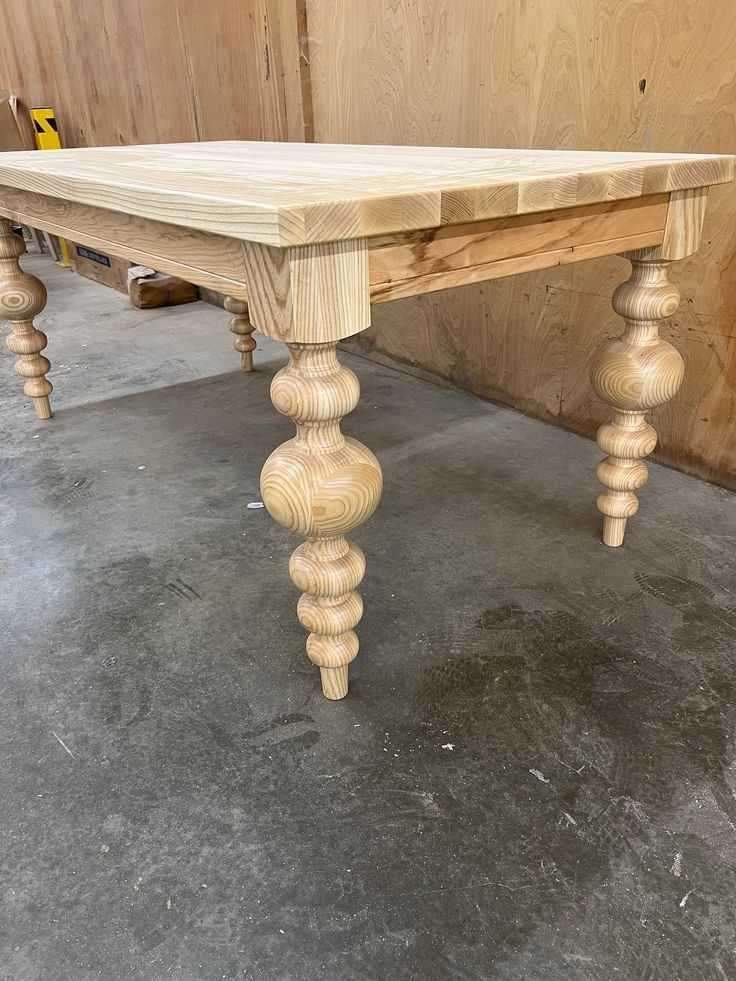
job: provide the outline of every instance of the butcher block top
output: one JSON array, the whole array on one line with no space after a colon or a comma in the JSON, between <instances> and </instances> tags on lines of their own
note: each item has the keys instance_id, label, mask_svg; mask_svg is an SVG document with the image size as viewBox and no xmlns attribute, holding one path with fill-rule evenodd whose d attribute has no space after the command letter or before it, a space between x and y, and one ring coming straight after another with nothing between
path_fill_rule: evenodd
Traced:
<instances>
[{"instance_id":1,"label":"butcher block top","mask_svg":"<svg viewBox=\"0 0 736 981\"><path fill-rule=\"evenodd\" d=\"M60 199L279 247L374 236L551 210L724 183L733 180L735 156L719 155L345 145L229 141L63 150L52 152L23 151L0 154L0 198L3 185Z\"/></svg>"}]
</instances>

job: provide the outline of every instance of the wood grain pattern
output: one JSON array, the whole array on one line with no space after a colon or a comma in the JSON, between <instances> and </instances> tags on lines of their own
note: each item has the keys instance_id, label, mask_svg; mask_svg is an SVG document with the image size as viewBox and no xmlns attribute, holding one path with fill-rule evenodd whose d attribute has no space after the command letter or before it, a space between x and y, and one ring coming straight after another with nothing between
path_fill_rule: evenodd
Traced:
<instances>
[{"instance_id":1,"label":"wood grain pattern","mask_svg":"<svg viewBox=\"0 0 736 981\"><path fill-rule=\"evenodd\" d=\"M660 254L662 258L673 260L684 258L696 252L699 247L708 198L708 188L698 188L671 192Z\"/></svg>"},{"instance_id":2,"label":"wood grain pattern","mask_svg":"<svg viewBox=\"0 0 736 981\"><path fill-rule=\"evenodd\" d=\"M668 279L669 260L662 259L657 248L626 253L632 265L631 277L613 293L613 309L625 320L625 329L620 338L610 339L602 345L591 363L591 380L596 396L616 410L613 420L600 427L597 434L598 445L608 456L598 465L597 476L606 489L598 498L597 504L604 517L602 538L605 544L616 547L622 545L627 521L638 509L639 503L634 491L647 482L647 469L641 458L652 453L656 444L656 431L645 420L645 412L673 398L682 383L684 368L682 357L672 345L659 337L659 323L673 315L679 304L680 292Z\"/></svg>"},{"instance_id":3,"label":"wood grain pattern","mask_svg":"<svg viewBox=\"0 0 736 981\"><path fill-rule=\"evenodd\" d=\"M624 250L654 245L662 241L668 209L668 195L654 195L638 199L565 209L553 212L451 226L403 235L368 240L372 302L379 302L511 275L530 270L579 261Z\"/></svg>"},{"instance_id":4,"label":"wood grain pattern","mask_svg":"<svg viewBox=\"0 0 736 981\"><path fill-rule=\"evenodd\" d=\"M341 434L340 420L356 406L360 395L357 376L339 364L336 353L337 339L363 329L370 321L367 250L361 241L278 250L253 243L246 246L251 318L259 330L288 344L290 363L273 378L270 395L277 410L295 421L297 436L276 449L266 462L261 475L262 498L267 508L276 521L307 539L294 553L290 563L290 576L303 593L298 606L299 621L311 632L307 642L308 657L320 667L324 695L334 700L346 696L348 688L348 665L358 653L358 639L353 629L362 615L362 602L355 589L364 575L365 560L359 548L345 539L345 534L366 520L376 508L382 489L381 468L372 453L362 444Z\"/></svg>"},{"instance_id":5,"label":"wood grain pattern","mask_svg":"<svg viewBox=\"0 0 736 981\"><path fill-rule=\"evenodd\" d=\"M0 314L9 321L12 331L6 342L9 349L20 357L14 370L26 379L23 392L32 399L37 417L43 420L52 418L49 396L54 386L44 377L50 369L50 362L41 353L47 345L46 335L35 327L33 320L44 308L46 301L46 290L38 278L23 271L18 260L25 251L23 239L13 234L9 221L0 218Z\"/></svg>"},{"instance_id":6,"label":"wood grain pattern","mask_svg":"<svg viewBox=\"0 0 736 981\"><path fill-rule=\"evenodd\" d=\"M6 23L13 27L0 32L0 63L3 67L2 85L14 92L25 106L54 105L64 146L98 146L190 140L232 139L303 140L312 132L308 67L304 60L304 0L220 0L212 6L189 0L98 0L93 11L82 11L77 0L26 0L6 5ZM34 145L29 131L29 149Z\"/></svg>"},{"instance_id":7,"label":"wood grain pattern","mask_svg":"<svg viewBox=\"0 0 736 981\"><path fill-rule=\"evenodd\" d=\"M314 345L289 344L290 363L274 377L270 393L276 409L296 422L297 436L275 450L265 463L260 479L264 504L277 522L308 539L293 554L289 566L292 580L303 592L298 605L299 620L311 632L307 641L307 655L320 669L323 692L328 699L340 699L348 693L348 665L357 655L359 644L354 628L362 616L363 603L356 589L364 575L365 561L362 551L344 535L365 521L374 511L381 496L382 478L380 466L372 453L358 441L343 436L339 420L353 409L359 400L359 383L355 374L339 364L336 354L336 342Z\"/></svg>"},{"instance_id":8,"label":"wood grain pattern","mask_svg":"<svg viewBox=\"0 0 736 981\"><path fill-rule=\"evenodd\" d=\"M642 198L469 224L367 240L371 301L376 302L513 274L524 270L577 261L614 252L656 244L663 238L668 195L653 195ZM234 301L244 302L246 269L243 243L239 240L12 188L0 188L0 213L124 258L143 263L208 288L230 291Z\"/></svg>"},{"instance_id":9,"label":"wood grain pattern","mask_svg":"<svg viewBox=\"0 0 736 981\"><path fill-rule=\"evenodd\" d=\"M732 181L735 157L727 155L643 154L475 149L343 146L235 142L63 150L51 154L5 153L0 159L0 184L84 204L232 237L281 247L351 239L630 198Z\"/></svg>"},{"instance_id":10,"label":"wood grain pattern","mask_svg":"<svg viewBox=\"0 0 736 981\"><path fill-rule=\"evenodd\" d=\"M661 237L661 232L651 232L577 245L573 244L543 252L533 253L445 271L439 270L396 282L380 283L371 286L371 300L376 303L419 295L427 293L485 282L536 270L565 265L616 253L622 250L637 249L657 243Z\"/></svg>"},{"instance_id":11,"label":"wood grain pattern","mask_svg":"<svg viewBox=\"0 0 736 981\"><path fill-rule=\"evenodd\" d=\"M244 247L250 317L257 329L268 336L284 342L317 343L341 339L364 329L370 324L370 308L367 246L363 239L345 242L281 249L248 243Z\"/></svg>"},{"instance_id":12,"label":"wood grain pattern","mask_svg":"<svg viewBox=\"0 0 736 981\"><path fill-rule=\"evenodd\" d=\"M585 5L576 0L527 0L414 0L409 4L384 0L346 0L340 5L308 0L315 137L320 142L516 147L597 150L733 152L736 136L731 79L736 75L736 6L715 0L603 0ZM592 436L604 418L604 408L590 390L588 363L597 346L620 326L610 303L611 290L625 277L623 260L606 260L561 267L375 307L372 328L349 344L364 355L394 358L412 370L432 372L482 396L509 403L530 414ZM676 270L684 301L663 332L679 346L689 366L680 397L651 412L660 437L656 459L736 489L736 222L736 194L732 187L712 188L699 251Z\"/></svg>"},{"instance_id":13,"label":"wood grain pattern","mask_svg":"<svg viewBox=\"0 0 736 981\"><path fill-rule=\"evenodd\" d=\"M0 213L24 224L30 224L119 257L128 259L176 276L198 285L245 299L245 267L242 242L221 236L116 212L6 187L0 187Z\"/></svg>"}]
</instances>

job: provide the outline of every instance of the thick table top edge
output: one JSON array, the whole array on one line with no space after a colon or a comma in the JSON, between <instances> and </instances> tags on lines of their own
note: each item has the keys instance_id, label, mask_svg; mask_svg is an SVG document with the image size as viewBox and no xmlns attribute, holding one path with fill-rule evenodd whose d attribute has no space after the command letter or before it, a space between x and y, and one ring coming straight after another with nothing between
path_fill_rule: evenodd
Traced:
<instances>
[{"instance_id":1,"label":"thick table top edge","mask_svg":"<svg viewBox=\"0 0 736 981\"><path fill-rule=\"evenodd\" d=\"M565 151L498 151L454 148L333 147L317 144L251 144L233 143L168 145L161 147L87 148L36 155L35 150L0 154L0 185L229 237L279 247L296 246L363 238L643 197L648 195L728 183L734 179L736 156L701 154L600 154ZM236 181L223 186L228 194L195 187L198 171L156 179L155 170L148 183L103 170L99 157L123 159L150 149L152 159L176 152L190 163L211 154L228 152L239 164L241 146L279 155L286 147L291 158L309 160L319 174L320 159L331 150L357 151L372 160L392 159L391 152L436 160L439 172L410 187L411 175L393 174L394 180L407 185L398 191L391 187L360 190L339 187L331 192L323 175L312 183L307 172L301 184L279 189L277 172L273 189L244 185L241 192ZM505 165L495 173L464 175L445 159L465 153L482 162L484 154L504 154ZM549 161L550 172L508 174L508 158L522 161Z\"/></svg>"}]
</instances>

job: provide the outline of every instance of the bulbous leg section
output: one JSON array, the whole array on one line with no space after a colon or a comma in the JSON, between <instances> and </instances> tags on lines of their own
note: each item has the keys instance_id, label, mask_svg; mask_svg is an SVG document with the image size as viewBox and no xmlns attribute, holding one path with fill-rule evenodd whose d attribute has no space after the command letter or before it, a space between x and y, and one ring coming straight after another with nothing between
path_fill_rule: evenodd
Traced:
<instances>
[{"instance_id":1,"label":"bulbous leg section","mask_svg":"<svg viewBox=\"0 0 736 981\"><path fill-rule=\"evenodd\" d=\"M308 658L320 668L323 692L330 700L344 697L348 690L348 665L357 655L359 644L354 628L362 617L363 603L356 590L366 570L363 552L343 536L369 518L377 506L382 490L381 468L373 454L359 442L342 435L339 420L356 406L360 394L356 376L337 361L335 344L316 345L289 345L291 357L288 366L276 375L270 389L275 408L295 421L298 435L274 451L264 465L261 477L262 498L270 514L281 524L308 539L292 555L289 568L293 583L303 591L297 610L300 621L310 633L307 643Z\"/></svg>"},{"instance_id":2,"label":"bulbous leg section","mask_svg":"<svg viewBox=\"0 0 736 981\"><path fill-rule=\"evenodd\" d=\"M600 449L608 455L597 467L597 476L605 489L596 502L604 517L602 538L605 544L616 547L622 544L627 520L636 513L639 503L634 491L646 484L648 473L642 459L654 450L657 440L655 429L645 421L645 412L670 400L681 386L685 366L677 350L658 336L659 324L676 310L680 293L667 279L668 261L647 257L647 250L626 254L632 264L631 278L614 292L613 307L626 321L622 337L605 341L590 363L591 381L597 396L615 409L613 420L599 428L597 438Z\"/></svg>"},{"instance_id":3,"label":"bulbous leg section","mask_svg":"<svg viewBox=\"0 0 736 981\"><path fill-rule=\"evenodd\" d=\"M229 329L235 336L234 349L240 353L241 365L241 370L248 372L253 371L253 351L258 347L252 336L254 328L249 319L248 302L227 296L225 300L225 309L233 315L230 321Z\"/></svg>"},{"instance_id":4,"label":"bulbous leg section","mask_svg":"<svg viewBox=\"0 0 736 981\"><path fill-rule=\"evenodd\" d=\"M49 397L53 387L45 376L50 369L50 362L41 353L47 345L46 335L34 326L33 319L46 305L46 290L40 280L22 270L18 260L25 250L23 240L12 233L10 222L0 218L0 314L10 322L12 332L6 342L9 349L20 357L14 368L18 374L25 378L24 393L33 400L37 418L48 419L52 416Z\"/></svg>"}]
</instances>

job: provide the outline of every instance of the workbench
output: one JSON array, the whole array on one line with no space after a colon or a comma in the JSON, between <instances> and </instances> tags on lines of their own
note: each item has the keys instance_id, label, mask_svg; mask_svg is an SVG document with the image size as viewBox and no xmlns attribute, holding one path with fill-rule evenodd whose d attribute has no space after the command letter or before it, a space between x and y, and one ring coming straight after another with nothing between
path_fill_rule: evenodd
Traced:
<instances>
[{"instance_id":1,"label":"workbench","mask_svg":"<svg viewBox=\"0 0 736 981\"><path fill-rule=\"evenodd\" d=\"M0 158L0 311L10 323L9 349L20 357L16 366L40 419L51 418L46 337L33 323L47 301L43 283L20 268L23 241L11 231L10 220L47 231L226 294L245 369L252 365L252 327L288 346L290 361L273 379L270 396L276 409L294 421L297 436L272 452L260 475L264 503L276 521L305 538L290 559L290 576L301 592L297 615L308 632L307 655L320 669L324 695L335 700L348 694L348 666L359 650L355 628L364 610L357 588L366 570L362 550L344 537L374 513L382 491L382 471L371 450L341 432L341 419L358 404L357 377L337 361L338 342L370 326L371 304L618 253L631 261L631 276L613 293L613 307L625 322L621 337L605 341L590 363L592 388L612 413L596 437L605 456L597 471L603 490L596 503L603 516L603 541L610 546L622 545L626 523L639 508L635 492L648 478L643 458L654 450L657 435L644 414L675 396L683 378L683 360L673 346L659 337L659 325L677 310L680 294L668 278L668 265L697 251L710 186L733 180L734 156L217 142L204 143L5 153Z\"/></svg>"}]
</instances>

